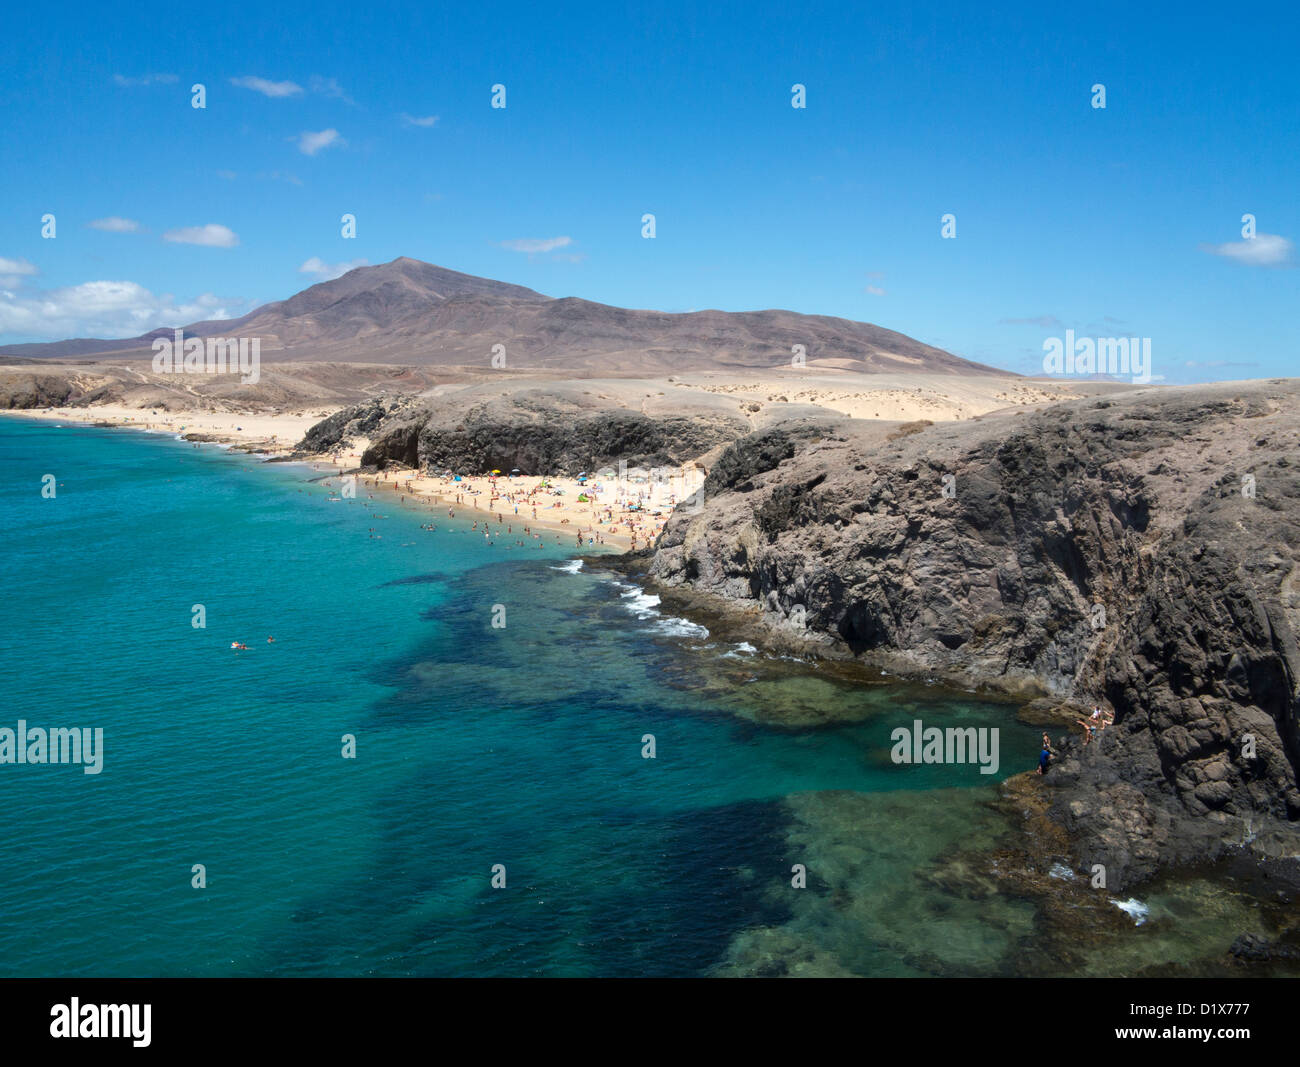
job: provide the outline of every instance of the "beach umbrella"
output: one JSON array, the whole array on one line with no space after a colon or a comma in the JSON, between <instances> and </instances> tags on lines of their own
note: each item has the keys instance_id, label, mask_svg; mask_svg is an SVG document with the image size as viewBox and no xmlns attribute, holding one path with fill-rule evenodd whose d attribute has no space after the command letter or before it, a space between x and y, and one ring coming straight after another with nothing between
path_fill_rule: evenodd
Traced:
<instances>
[{"instance_id":1,"label":"beach umbrella","mask_svg":"<svg viewBox=\"0 0 1300 1067\"><path fill-rule=\"evenodd\" d=\"M516 468L512 469L511 473L512 475L516 475L521 474L521 473L520 469Z\"/></svg>"},{"instance_id":2,"label":"beach umbrella","mask_svg":"<svg viewBox=\"0 0 1300 1067\"><path fill-rule=\"evenodd\" d=\"M497 475L501 473L503 473L498 469L494 469L491 474Z\"/></svg>"}]
</instances>

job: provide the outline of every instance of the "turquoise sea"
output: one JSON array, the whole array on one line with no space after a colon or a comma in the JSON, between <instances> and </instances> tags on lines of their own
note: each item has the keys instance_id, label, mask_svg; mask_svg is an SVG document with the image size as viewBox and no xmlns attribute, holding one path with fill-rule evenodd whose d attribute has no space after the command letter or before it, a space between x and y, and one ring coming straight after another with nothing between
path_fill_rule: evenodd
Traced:
<instances>
[{"instance_id":1,"label":"turquoise sea","mask_svg":"<svg viewBox=\"0 0 1300 1067\"><path fill-rule=\"evenodd\" d=\"M91 776L75 765L0 764L0 973L7 976L334 975L681 975L759 972L798 939L810 958L866 974L1006 972L1019 939L1032 938L1031 914L1015 901L996 909L929 900L926 877L937 854L977 835L995 780L1033 766L1038 732L1015 721L1014 708L930 689L846 683L815 664L767 658L672 616L594 557L580 567L567 543L484 536L464 520L380 494L335 500L322 472L150 434L0 419L0 494L5 522L0 664L8 697L0 726L103 728L103 772ZM915 721L1000 729L1000 771L991 777L972 766L896 766L889 759L891 729ZM807 867L807 889L791 887L793 865ZM865 896L835 903L856 878ZM657 758L643 758L643 736L653 735ZM194 864L204 865L206 888L192 886ZM342 758L347 734L356 737L356 759ZM505 865L505 888L491 885L496 864ZM52 500L40 491L50 473L58 488Z\"/></svg>"}]
</instances>

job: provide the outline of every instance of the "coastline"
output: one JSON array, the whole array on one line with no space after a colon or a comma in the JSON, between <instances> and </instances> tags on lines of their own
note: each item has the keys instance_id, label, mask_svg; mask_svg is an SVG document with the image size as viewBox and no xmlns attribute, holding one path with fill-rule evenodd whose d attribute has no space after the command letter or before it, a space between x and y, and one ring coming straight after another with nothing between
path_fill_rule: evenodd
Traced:
<instances>
[{"instance_id":1,"label":"coastline","mask_svg":"<svg viewBox=\"0 0 1300 1067\"><path fill-rule=\"evenodd\" d=\"M355 475L360 488L379 490L436 510L439 515L495 522L503 536L519 536L519 530L542 531L581 550L635 550L653 544L671 515L673 505L697 490L704 476L693 468L682 468L664 483L573 478L553 475L524 476L464 474L459 482L453 477L423 475L410 470L364 471L361 463L371 440L357 436L349 446L322 453L304 453L295 448L310 428L342 408L270 413L143 410L120 405L104 405L91 408L9 409L0 414L42 422L78 424L173 435L200 444L218 444L276 461L297 461L319 470L329 468L329 477Z\"/></svg>"}]
</instances>

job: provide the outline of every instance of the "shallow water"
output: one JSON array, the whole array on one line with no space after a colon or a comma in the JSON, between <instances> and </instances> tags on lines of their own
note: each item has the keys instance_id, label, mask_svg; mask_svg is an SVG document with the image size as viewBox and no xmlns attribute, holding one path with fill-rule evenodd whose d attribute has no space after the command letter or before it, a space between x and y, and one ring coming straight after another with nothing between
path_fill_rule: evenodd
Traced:
<instances>
[{"instance_id":1,"label":"shallow water","mask_svg":"<svg viewBox=\"0 0 1300 1067\"><path fill-rule=\"evenodd\" d=\"M0 495L7 523L0 659L10 696L2 725L102 727L103 773L89 776L76 766L0 765L0 975L681 975L715 973L978 973L1006 971L1033 918L1021 900L963 900L927 881L940 856L1006 829L984 806L999 778L1033 765L1037 735L1005 705L923 688L845 683L815 665L769 659L668 615L622 577L570 560L567 543L484 537L464 520L388 497L333 500L319 473L156 436L0 419ZM1000 729L1000 772L982 776L975 765L900 766L890 761L890 731L915 721ZM790 888L793 865L807 866L808 888ZM41 477L56 475L57 497L41 498ZM205 865L206 888L191 887L193 864ZM356 759L341 758L345 734L356 737ZM505 889L490 885L495 864L505 865Z\"/></svg>"}]
</instances>

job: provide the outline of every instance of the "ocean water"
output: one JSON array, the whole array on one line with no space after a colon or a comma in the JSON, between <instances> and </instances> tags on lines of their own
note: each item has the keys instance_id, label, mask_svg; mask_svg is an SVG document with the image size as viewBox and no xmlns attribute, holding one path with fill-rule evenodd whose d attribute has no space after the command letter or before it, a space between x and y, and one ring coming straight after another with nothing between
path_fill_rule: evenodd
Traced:
<instances>
[{"instance_id":1,"label":"ocean water","mask_svg":"<svg viewBox=\"0 0 1300 1067\"><path fill-rule=\"evenodd\" d=\"M548 976L761 973L797 939L809 973L911 974L1000 973L1033 929L1023 902L954 906L927 879L937 855L996 829L983 807L1000 778L1033 766L1038 732L1017 722L1012 707L924 688L846 683L814 664L768 658L664 614L655 600L563 542L484 535L466 519L365 491L339 500L316 471L147 434L0 419L0 498L7 542L0 560L0 664L7 696L0 726L103 728L103 771L91 776L75 765L0 764L0 975L544 975ZM1000 772L983 776L974 765L897 766L889 758L891 730L914 722L1000 729ZM827 886L860 883L862 894L842 901ZM791 887L793 865L807 866L807 889ZM57 495L42 497L43 476L54 475ZM492 887L494 865L505 866L505 888ZM343 758L344 735L355 737L356 758ZM194 865L204 866L206 887L193 887Z\"/></svg>"}]
</instances>

